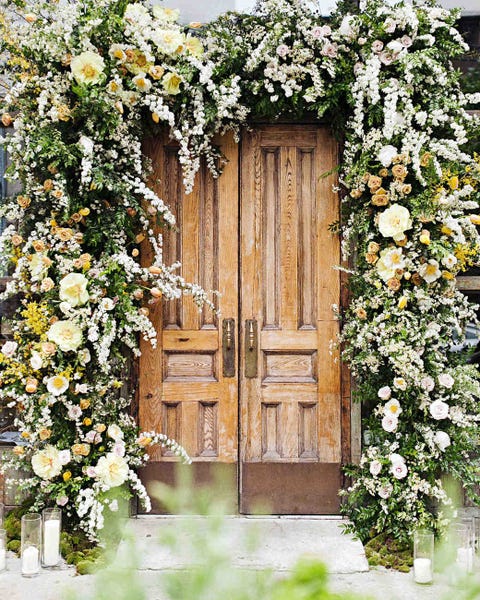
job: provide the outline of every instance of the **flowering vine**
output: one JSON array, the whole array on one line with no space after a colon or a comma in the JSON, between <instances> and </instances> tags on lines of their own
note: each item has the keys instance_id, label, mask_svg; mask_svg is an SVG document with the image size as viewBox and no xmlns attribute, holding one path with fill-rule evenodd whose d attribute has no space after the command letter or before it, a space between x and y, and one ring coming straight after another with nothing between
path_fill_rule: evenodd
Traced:
<instances>
[{"instance_id":1,"label":"flowering vine","mask_svg":"<svg viewBox=\"0 0 480 600\"><path fill-rule=\"evenodd\" d=\"M404 539L417 524L443 527L445 506L450 502L441 480L441 472L453 474L470 488L478 478L478 463L472 458L477 442L479 379L477 370L451 349L453 337L461 343L466 323L476 320L474 308L454 286L457 273L478 261L480 248L478 204L480 163L466 148L477 123L464 109L480 99L463 95L449 60L467 49L454 25L457 15L426 1L386 6L376 0L368 0L357 15L340 10L329 22L319 16L313 3L300 0L262 0L253 15L228 14L208 26L177 24L178 10L123 0L88 0L64 4L32 0L6 3L6 10L21 4L23 20L3 18L5 60L9 88L4 100L3 124L14 128L4 141L12 159L9 177L22 183L22 193L8 200L2 212L8 223L0 244L13 276L5 295L20 294L21 306L13 321L13 340L5 343L0 353L1 399L17 410L17 424L26 443L15 448L17 462L34 470L25 485L35 490L39 507L51 498L66 506L69 516L93 536L102 524L102 511L111 504L109 490L124 483L149 502L134 469L145 461L145 446L160 442L183 454L175 443L154 432L139 434L128 410L130 400L123 389L124 365L130 353L138 357L138 335L155 343L156 334L148 318L148 303L190 293L197 304L209 302L206 292L177 275L178 265L164 265L161 236L155 236L152 220L171 228L175 221L165 202L148 187L148 167L141 150L142 139L164 126L178 143L185 187L191 189L202 158L217 177L221 171L221 158L212 141L215 135L232 129L237 136L249 119L325 115L346 136L341 176L345 191L341 229L345 255L354 247L351 305L346 309L342 339L357 385L357 395L369 412L365 423L370 439L359 464L347 470L354 482L345 492L345 510L362 539L382 530ZM153 263L146 268L139 264L139 244L146 241L153 247Z\"/></svg>"}]
</instances>

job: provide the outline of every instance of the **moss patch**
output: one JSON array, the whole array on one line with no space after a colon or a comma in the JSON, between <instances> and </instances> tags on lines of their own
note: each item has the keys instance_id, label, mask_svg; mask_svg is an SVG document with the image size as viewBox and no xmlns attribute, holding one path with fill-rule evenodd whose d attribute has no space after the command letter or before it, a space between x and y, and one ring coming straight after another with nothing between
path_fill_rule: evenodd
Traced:
<instances>
[{"instance_id":1,"label":"moss patch","mask_svg":"<svg viewBox=\"0 0 480 600\"><path fill-rule=\"evenodd\" d=\"M413 565L413 556L412 547L409 545L402 544L389 535L384 533L375 537L368 542L365 547L366 556L370 566L383 566L388 569L394 569L401 572L408 572Z\"/></svg>"},{"instance_id":2,"label":"moss patch","mask_svg":"<svg viewBox=\"0 0 480 600\"><path fill-rule=\"evenodd\" d=\"M60 546L61 554L68 564L75 565L79 574L92 573L105 565L102 549L88 540L84 533L76 531L72 533L64 531L61 533ZM27 507L20 507L9 512L4 519L4 527L7 533L7 548L19 556L21 543L21 519L22 515L29 511Z\"/></svg>"}]
</instances>

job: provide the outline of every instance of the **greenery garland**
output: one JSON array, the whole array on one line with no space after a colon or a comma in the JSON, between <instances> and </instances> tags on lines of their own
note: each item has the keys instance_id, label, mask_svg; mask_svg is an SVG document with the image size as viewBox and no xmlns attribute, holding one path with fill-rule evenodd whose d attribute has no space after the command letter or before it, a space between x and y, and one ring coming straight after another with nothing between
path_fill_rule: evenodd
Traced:
<instances>
[{"instance_id":1,"label":"greenery garland","mask_svg":"<svg viewBox=\"0 0 480 600\"><path fill-rule=\"evenodd\" d=\"M9 178L22 181L23 193L8 200L2 214L10 222L1 239L2 250L13 271L6 295L20 294L23 303L13 321L14 340L4 344L0 355L1 399L17 410L17 424L26 443L15 448L16 464L33 468L33 476L23 484L35 492L37 508L53 500L65 507L70 518L94 537L103 522L103 510L117 508L110 491L125 483L149 502L134 470L146 459L144 447L156 441L182 450L155 432L139 434L128 412L129 398L121 393L123 365L130 352L137 356L139 334L155 343L156 334L148 318L148 303L189 293L199 305L209 300L206 292L175 274L178 267L163 264L161 237L154 236L152 218L170 227L175 222L167 206L146 185L148 171L140 147L145 133L166 125L177 142L187 190L191 189L202 158L217 176L222 164L212 141L215 134L239 129L253 117L325 115L346 135L341 181L346 190L342 231L344 250L355 249L351 286L352 302L346 313L342 337L357 384L357 397L370 410L366 424L371 438L358 465L347 470L354 482L345 492L345 510L362 540L383 531L405 540L416 525L443 528L449 499L441 482L441 473L452 473L470 489L478 479L478 460L472 457L478 442L480 382L477 369L452 350L453 337L461 344L467 322L476 320L474 308L455 287L455 274L478 262L480 248L478 204L480 161L466 152L466 144L479 124L463 110L473 99L462 94L450 60L467 49L454 25L457 15L426 1L386 6L378 0L368 0L357 15L343 5L330 21L320 18L313 4L299 0L262 0L253 15L227 14L208 26L177 24L178 10L121 0L89 0L66 3L20 0L3 4L3 48L9 89L4 99L3 123L15 127L4 142L13 160ZM140 267L138 244L147 238L153 246L154 261L149 268Z\"/></svg>"}]
</instances>

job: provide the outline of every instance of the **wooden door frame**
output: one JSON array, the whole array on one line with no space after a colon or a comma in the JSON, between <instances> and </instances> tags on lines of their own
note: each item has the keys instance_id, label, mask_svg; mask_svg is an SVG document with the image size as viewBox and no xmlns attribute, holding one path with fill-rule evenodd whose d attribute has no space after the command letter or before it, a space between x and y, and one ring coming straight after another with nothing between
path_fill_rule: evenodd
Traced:
<instances>
[{"instance_id":1,"label":"wooden door frame","mask_svg":"<svg viewBox=\"0 0 480 600\"><path fill-rule=\"evenodd\" d=\"M351 372L346 364L342 360L340 364L341 392L340 406L341 414L341 466L357 461L361 450L360 406L353 403ZM216 478L219 468L233 466L234 469L223 469L220 476L238 484L239 472L239 461L234 465L224 465L217 463L207 463L197 462L193 475L194 484L209 484ZM141 388L140 381L140 359L135 359L132 379L134 383L135 395L131 407L131 413L139 422ZM349 304L348 280L348 274L342 270L340 277L340 289L339 308L341 315ZM300 121L284 120L275 122L255 121L250 123L251 127L263 125L289 124L302 125L328 125L325 121L313 118ZM175 463L158 463L158 468L162 469L162 480L167 483L174 484L176 480L175 471ZM242 139L238 144L237 178L239 176L241 165L241 149ZM341 158L343 145L341 139L338 143L338 165ZM349 481L342 474L341 487L345 488ZM351 268L352 259L346 263L342 262L341 266L347 269ZM341 190L338 194L339 211L341 215ZM240 322L236 323L237 339L240 334ZM239 445L240 441L241 430L238 426ZM240 268L237 275L240 281L241 275ZM145 147L148 148L148 140L145 140ZM241 488L237 487L237 495ZM237 191L240 195L240 185ZM240 202L237 208L240 212ZM137 505L135 512L139 512ZM220 177L228 176L224 174Z\"/></svg>"}]
</instances>

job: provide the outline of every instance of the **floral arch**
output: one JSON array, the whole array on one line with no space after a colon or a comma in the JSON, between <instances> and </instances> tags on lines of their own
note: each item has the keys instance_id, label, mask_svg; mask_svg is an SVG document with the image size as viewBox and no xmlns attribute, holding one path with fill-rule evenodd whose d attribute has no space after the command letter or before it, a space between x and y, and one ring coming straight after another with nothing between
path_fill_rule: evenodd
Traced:
<instances>
[{"instance_id":1,"label":"floral arch","mask_svg":"<svg viewBox=\"0 0 480 600\"><path fill-rule=\"evenodd\" d=\"M354 249L354 268L350 278L352 302L345 314L342 341L357 384L357 398L371 409L366 425L372 437L358 465L347 470L354 482L345 492L345 510L362 539L383 530L405 539L418 524L443 529L449 502L439 474L450 473L470 489L478 479L478 462L472 458L478 439L480 382L477 369L451 350L453 336L461 342L467 321L475 321L475 309L455 287L456 273L479 261L478 206L480 163L468 150L468 141L479 125L464 109L474 100L462 94L450 60L467 49L455 26L456 15L428 0L386 6L378 0L369 0L359 14L342 6L328 23L316 14L314 5L302 0L261 0L254 15L227 14L209 25L178 26L176 10L123 0L91 0L63 3L11 1L2 17L4 61L8 90L3 101L3 124L14 127L4 140L13 162L8 176L22 183L23 193L7 200L2 213L9 224L1 238L2 254L13 276L3 297L18 294L22 302L13 322L13 339L2 346L0 357L1 400L17 410L17 424L25 443L16 447L13 463L32 468L32 476L21 485L35 491L37 508L53 500L64 507L71 521L94 537L102 526L104 510L115 510L109 491L125 483L148 504L146 493L134 470L146 460L145 448L152 443L168 444L186 460L176 443L155 432L139 433L128 411L130 399L122 390L122 371L127 355L137 356L139 335L155 342L155 333L148 318L148 303L189 293L199 305L209 301L205 291L179 277L176 267L163 264L161 239L153 235L152 218L170 227L175 222L166 204L146 186L148 167L141 151L142 137L164 125L178 142L186 189L190 189L202 158L217 176L222 166L211 139L219 132L238 131L252 117L327 115L346 140L340 178L344 189L342 233L345 254ZM148 237L155 255L149 268L140 267L138 245Z\"/></svg>"}]
</instances>

